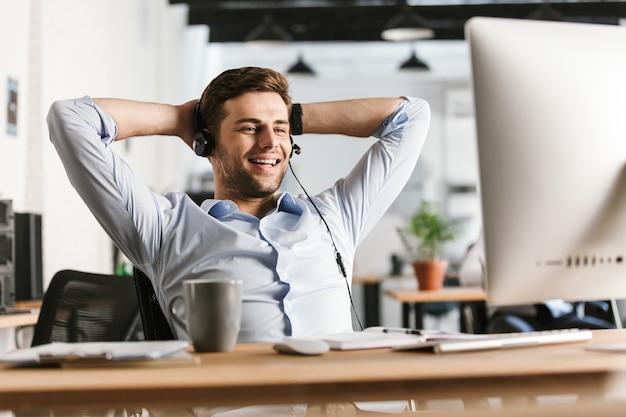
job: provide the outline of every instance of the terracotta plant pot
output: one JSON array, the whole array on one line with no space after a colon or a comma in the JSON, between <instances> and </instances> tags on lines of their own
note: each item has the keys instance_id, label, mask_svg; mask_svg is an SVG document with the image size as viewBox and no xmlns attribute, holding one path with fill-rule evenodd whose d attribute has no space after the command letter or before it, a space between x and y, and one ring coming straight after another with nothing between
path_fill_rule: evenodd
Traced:
<instances>
[{"instance_id":1,"label":"terracotta plant pot","mask_svg":"<svg viewBox=\"0 0 626 417\"><path fill-rule=\"evenodd\" d=\"M417 261L412 263L418 283L418 290L438 290L442 288L446 273L448 262L444 260L436 260L434 261Z\"/></svg>"}]
</instances>

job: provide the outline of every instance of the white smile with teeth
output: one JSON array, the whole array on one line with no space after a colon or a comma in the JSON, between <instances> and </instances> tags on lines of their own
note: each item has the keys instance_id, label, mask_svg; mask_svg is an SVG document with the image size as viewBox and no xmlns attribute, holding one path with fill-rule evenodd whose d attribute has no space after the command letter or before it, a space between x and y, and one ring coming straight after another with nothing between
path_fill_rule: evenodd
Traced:
<instances>
[{"instance_id":1,"label":"white smile with teeth","mask_svg":"<svg viewBox=\"0 0 626 417\"><path fill-rule=\"evenodd\" d=\"M277 164L278 160L274 159L251 159L250 161L255 164L266 164L271 165L273 166Z\"/></svg>"}]
</instances>

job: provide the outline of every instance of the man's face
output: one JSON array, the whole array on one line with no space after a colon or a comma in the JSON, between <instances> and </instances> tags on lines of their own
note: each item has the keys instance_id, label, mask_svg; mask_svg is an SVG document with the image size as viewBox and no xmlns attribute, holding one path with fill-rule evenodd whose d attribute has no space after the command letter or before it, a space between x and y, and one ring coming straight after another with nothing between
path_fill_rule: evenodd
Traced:
<instances>
[{"instance_id":1,"label":"man's face","mask_svg":"<svg viewBox=\"0 0 626 417\"><path fill-rule=\"evenodd\" d=\"M217 190L225 197L244 198L257 198L270 196L278 189L288 166L288 160L291 149L289 131L288 110L286 105L278 94L269 92L250 92L225 102L224 107L226 118L221 122L219 136L215 142L215 147L210 159L213 167Z\"/></svg>"}]
</instances>

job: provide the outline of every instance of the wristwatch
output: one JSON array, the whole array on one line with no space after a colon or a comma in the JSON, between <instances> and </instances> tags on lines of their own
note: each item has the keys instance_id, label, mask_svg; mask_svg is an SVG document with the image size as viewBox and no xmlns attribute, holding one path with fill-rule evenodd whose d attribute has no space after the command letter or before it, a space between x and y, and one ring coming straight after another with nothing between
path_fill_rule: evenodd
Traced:
<instances>
[{"instance_id":1,"label":"wristwatch","mask_svg":"<svg viewBox=\"0 0 626 417\"><path fill-rule=\"evenodd\" d=\"M291 110L290 120L291 135L302 135L303 131L303 127L302 118L303 114L301 104L297 103L293 103Z\"/></svg>"}]
</instances>

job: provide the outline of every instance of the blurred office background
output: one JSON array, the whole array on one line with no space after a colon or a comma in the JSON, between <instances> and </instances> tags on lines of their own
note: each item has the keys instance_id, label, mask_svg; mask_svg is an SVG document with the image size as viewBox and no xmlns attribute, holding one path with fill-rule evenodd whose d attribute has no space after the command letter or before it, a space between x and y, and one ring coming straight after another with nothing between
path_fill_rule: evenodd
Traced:
<instances>
[{"instance_id":1,"label":"blurred office background","mask_svg":"<svg viewBox=\"0 0 626 417\"><path fill-rule=\"evenodd\" d=\"M360 97L414 95L430 101L433 116L430 132L414 175L385 218L362 245L357 256L355 275L381 275L391 271L391 254L403 254L395 228L405 224L422 199L439 200L448 216L458 219L465 229L462 237L445 249L452 262L458 262L481 229L468 51L463 36L463 23L471 14L516 15L520 18L546 6L544 1L379 1L200 1L182 2L155 0L0 0L0 200L11 200L14 211L42 215L42 273L44 289L54 272L65 268L108 273L115 267L114 252L110 242L71 186L49 140L45 120L49 106L54 100L89 95L175 103L195 99L212 78L227 68L252 65L269 67L288 74L294 99L300 102ZM139 138L114 145L146 183L158 192L177 191L203 193L212 191L210 165L196 156L176 138ZM309 193L319 192L348 171L372 141L347 138L305 136L296 138L303 152L294 158L293 167ZM434 29L432 38L409 41L384 41L379 34L391 16L409 5L412 12L428 11ZM243 39L274 10L278 14L274 22L283 24L293 39L278 46L251 45ZM579 19L588 20L589 9L570 9L578 3L599 8L592 18L615 25L625 13L623 2L551 2ZM310 33L304 23L290 24L289 6L310 6L293 12L309 13ZM286 73L300 58L312 68L315 74ZM400 68L414 55L426 64L427 68ZM337 30L331 35L313 24L316 18ZM297 184L288 176L283 189L299 192ZM317 17L311 12L317 8L324 12Z\"/></svg>"}]
</instances>

